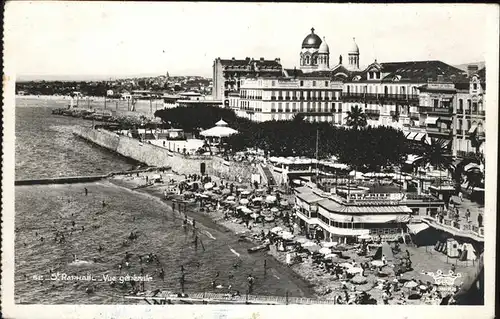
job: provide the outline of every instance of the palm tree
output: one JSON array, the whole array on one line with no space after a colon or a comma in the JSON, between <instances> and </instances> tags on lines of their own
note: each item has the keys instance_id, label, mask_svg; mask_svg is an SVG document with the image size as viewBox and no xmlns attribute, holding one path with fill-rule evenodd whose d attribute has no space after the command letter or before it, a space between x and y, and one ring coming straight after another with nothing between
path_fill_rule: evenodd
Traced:
<instances>
[{"instance_id":1,"label":"palm tree","mask_svg":"<svg viewBox=\"0 0 500 319\"><path fill-rule=\"evenodd\" d=\"M355 105L357 106L352 107L350 111L347 112L346 123L349 126L355 129L356 130L360 127L365 127L367 124L367 116L362 110L359 106Z\"/></svg>"},{"instance_id":2,"label":"palm tree","mask_svg":"<svg viewBox=\"0 0 500 319\"><path fill-rule=\"evenodd\" d=\"M446 148L444 142L436 140L431 140L431 144L424 144L423 153L415 160L414 165L424 167L428 164L433 165L437 170L446 169L451 172L455 171L454 170L452 159L452 156ZM439 184L441 188L441 186L441 175Z\"/></svg>"}]
</instances>

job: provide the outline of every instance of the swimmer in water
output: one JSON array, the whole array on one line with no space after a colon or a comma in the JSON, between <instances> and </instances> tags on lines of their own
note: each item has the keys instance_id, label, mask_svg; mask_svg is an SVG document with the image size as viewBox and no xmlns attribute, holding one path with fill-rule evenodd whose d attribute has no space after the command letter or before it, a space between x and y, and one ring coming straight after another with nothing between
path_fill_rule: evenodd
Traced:
<instances>
[{"instance_id":1,"label":"swimmer in water","mask_svg":"<svg viewBox=\"0 0 500 319\"><path fill-rule=\"evenodd\" d=\"M99 244L98 250L100 253L103 249L104 248L100 245Z\"/></svg>"},{"instance_id":2,"label":"swimmer in water","mask_svg":"<svg viewBox=\"0 0 500 319\"><path fill-rule=\"evenodd\" d=\"M76 225L75 221L72 221L72 226L75 227L75 223Z\"/></svg>"},{"instance_id":3,"label":"swimmer in water","mask_svg":"<svg viewBox=\"0 0 500 319\"><path fill-rule=\"evenodd\" d=\"M84 226L81 227L82 233L84 230Z\"/></svg>"}]
</instances>

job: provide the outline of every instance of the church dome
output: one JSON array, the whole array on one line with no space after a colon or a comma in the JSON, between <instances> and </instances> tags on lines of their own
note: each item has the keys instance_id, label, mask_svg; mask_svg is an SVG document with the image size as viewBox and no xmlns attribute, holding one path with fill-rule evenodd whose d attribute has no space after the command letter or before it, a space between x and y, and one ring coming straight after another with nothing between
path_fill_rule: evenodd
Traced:
<instances>
[{"instance_id":1,"label":"church dome","mask_svg":"<svg viewBox=\"0 0 500 319\"><path fill-rule=\"evenodd\" d=\"M355 41L355 38L353 38L353 41L349 50L348 53L355 54L359 54L359 48Z\"/></svg>"},{"instance_id":2,"label":"church dome","mask_svg":"<svg viewBox=\"0 0 500 319\"><path fill-rule=\"evenodd\" d=\"M320 46L322 42L322 41L319 36L314 33L314 28L311 29L311 34L310 34L307 36L305 38L302 43L302 48L305 49L311 48L318 49Z\"/></svg>"},{"instance_id":3,"label":"church dome","mask_svg":"<svg viewBox=\"0 0 500 319\"><path fill-rule=\"evenodd\" d=\"M324 37L323 36L323 40L319 48L319 49L318 53L329 53L329 47L326 42Z\"/></svg>"}]
</instances>

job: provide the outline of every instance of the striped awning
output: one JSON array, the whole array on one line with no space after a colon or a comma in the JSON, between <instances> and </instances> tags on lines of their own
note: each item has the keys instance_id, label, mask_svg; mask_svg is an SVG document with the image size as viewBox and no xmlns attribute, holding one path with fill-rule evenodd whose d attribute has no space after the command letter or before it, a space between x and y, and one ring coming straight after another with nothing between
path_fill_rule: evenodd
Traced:
<instances>
[{"instance_id":1,"label":"striped awning","mask_svg":"<svg viewBox=\"0 0 500 319\"><path fill-rule=\"evenodd\" d=\"M425 136L427 134L423 133L417 133L414 138L414 140L421 141L422 141L422 140Z\"/></svg>"},{"instance_id":2,"label":"striped awning","mask_svg":"<svg viewBox=\"0 0 500 319\"><path fill-rule=\"evenodd\" d=\"M477 128L477 124L472 124L472 125L468 132L470 134L474 132Z\"/></svg>"},{"instance_id":3,"label":"striped awning","mask_svg":"<svg viewBox=\"0 0 500 319\"><path fill-rule=\"evenodd\" d=\"M414 139L417 134L416 132L411 132L406 135L406 139L410 140L414 140Z\"/></svg>"},{"instance_id":4,"label":"striped awning","mask_svg":"<svg viewBox=\"0 0 500 319\"><path fill-rule=\"evenodd\" d=\"M447 139L435 139L435 143L436 142L442 145L443 149L444 148L448 147L451 141Z\"/></svg>"}]
</instances>

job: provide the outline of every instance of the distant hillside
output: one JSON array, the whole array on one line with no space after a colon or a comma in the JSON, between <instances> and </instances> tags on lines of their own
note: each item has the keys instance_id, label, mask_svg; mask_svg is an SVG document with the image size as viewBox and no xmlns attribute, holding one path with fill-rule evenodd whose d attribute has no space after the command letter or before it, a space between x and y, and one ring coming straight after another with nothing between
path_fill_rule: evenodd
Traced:
<instances>
[{"instance_id":1,"label":"distant hillside","mask_svg":"<svg viewBox=\"0 0 500 319\"><path fill-rule=\"evenodd\" d=\"M455 67L465 71L467 71L467 66L470 65L478 65L478 69L480 70L481 69L485 66L485 62L483 61L481 62L474 62L457 65L454 65Z\"/></svg>"}]
</instances>

